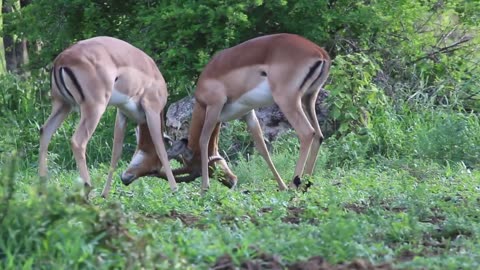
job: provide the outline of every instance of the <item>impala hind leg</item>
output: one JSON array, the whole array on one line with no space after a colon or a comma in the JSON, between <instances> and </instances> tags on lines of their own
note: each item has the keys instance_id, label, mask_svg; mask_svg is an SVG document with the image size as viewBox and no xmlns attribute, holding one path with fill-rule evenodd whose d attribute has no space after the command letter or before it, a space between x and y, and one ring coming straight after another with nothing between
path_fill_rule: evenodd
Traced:
<instances>
[{"instance_id":1,"label":"impala hind leg","mask_svg":"<svg viewBox=\"0 0 480 270\"><path fill-rule=\"evenodd\" d=\"M260 125L257 118L254 110L251 110L248 114L244 116L244 120L246 121L248 129L252 135L255 145L260 154L264 159L275 177L280 190L286 190L287 188L281 177L275 167L272 161L266 145L263 137L263 133Z\"/></svg>"},{"instance_id":2,"label":"impala hind leg","mask_svg":"<svg viewBox=\"0 0 480 270\"><path fill-rule=\"evenodd\" d=\"M54 99L51 113L49 117L40 130L40 136L39 159L39 176L42 178L46 178L48 169L47 168L47 158L48 146L52 137L54 133L58 128L71 111L71 106L59 100Z\"/></svg>"},{"instance_id":3,"label":"impala hind leg","mask_svg":"<svg viewBox=\"0 0 480 270\"><path fill-rule=\"evenodd\" d=\"M289 186L297 188L300 184L300 178L302 177L306 161L309 154L312 143L314 139L314 130L303 110L301 103L301 96L297 96L279 95L274 97L275 101L289 122L295 130L299 138L300 144L299 157L295 169L293 181ZM278 91L281 93L287 93L288 89L283 91Z\"/></svg>"},{"instance_id":4,"label":"impala hind leg","mask_svg":"<svg viewBox=\"0 0 480 270\"><path fill-rule=\"evenodd\" d=\"M97 126L106 108L106 104L98 103L96 104L82 104L80 108L80 121L72 138L71 143L72 149L80 175L86 187L90 188L92 187L88 170L86 163L86 156L85 154L87 145Z\"/></svg>"},{"instance_id":5,"label":"impala hind leg","mask_svg":"<svg viewBox=\"0 0 480 270\"><path fill-rule=\"evenodd\" d=\"M323 141L324 137L320 127L316 113L316 107L315 107L318 94L319 90L314 93L304 97L303 101L310 123L313 127L315 131L314 139L311 146L309 155L306 164L304 173L308 175L312 175L314 169L318 154L320 146Z\"/></svg>"},{"instance_id":6,"label":"impala hind leg","mask_svg":"<svg viewBox=\"0 0 480 270\"><path fill-rule=\"evenodd\" d=\"M113 174L116 168L122 152L124 137L126 129L127 123L127 119L125 115L121 111L117 109L116 121L115 123L114 134L112 154L111 163L106 183L103 190L101 196L106 199L111 188Z\"/></svg>"}]
</instances>

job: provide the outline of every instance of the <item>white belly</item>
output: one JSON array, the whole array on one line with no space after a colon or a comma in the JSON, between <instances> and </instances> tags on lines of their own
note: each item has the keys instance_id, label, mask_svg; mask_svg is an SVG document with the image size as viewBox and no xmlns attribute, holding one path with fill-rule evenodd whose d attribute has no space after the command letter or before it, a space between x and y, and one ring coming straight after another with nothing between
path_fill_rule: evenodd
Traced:
<instances>
[{"instance_id":1,"label":"white belly","mask_svg":"<svg viewBox=\"0 0 480 270\"><path fill-rule=\"evenodd\" d=\"M146 120L145 112L144 111L139 104L130 97L114 89L111 96L108 104L116 107L130 119L134 121L138 124L144 123Z\"/></svg>"},{"instance_id":2,"label":"white belly","mask_svg":"<svg viewBox=\"0 0 480 270\"><path fill-rule=\"evenodd\" d=\"M274 102L268 80L264 80L254 88L248 91L239 98L233 102L225 104L224 108L223 108L218 121L227 122L232 120L237 119L244 115L253 109L268 106L274 103Z\"/></svg>"}]
</instances>

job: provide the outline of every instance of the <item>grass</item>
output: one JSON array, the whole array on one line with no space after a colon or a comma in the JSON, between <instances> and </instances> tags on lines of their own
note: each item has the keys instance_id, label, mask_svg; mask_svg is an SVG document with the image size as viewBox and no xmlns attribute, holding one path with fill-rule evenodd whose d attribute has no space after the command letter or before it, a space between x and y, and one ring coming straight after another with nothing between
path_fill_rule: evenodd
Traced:
<instances>
[{"instance_id":1,"label":"grass","mask_svg":"<svg viewBox=\"0 0 480 270\"><path fill-rule=\"evenodd\" d=\"M475 269L480 267L480 218L480 171L469 169L460 163L446 165L418 160L378 160L347 168L324 168L321 160L314 177L310 179L314 184L307 192L277 192L275 181L258 155L253 155L250 160L240 160L233 168L240 180L238 188L232 192L213 180L211 190L204 196L199 195L200 181L189 184L180 184L180 191L170 194L167 181L146 177L125 188L116 180L109 200L99 197L107 171L105 167L90 169L94 185L93 198L87 202L83 199L76 170L53 173L46 187L39 185L35 170L18 171L15 183L5 184L0 195L6 195L8 186L14 185L14 193L2 226L0 249L0 269L50 269L54 268L93 269L125 268L130 269L209 269L222 254L230 254L236 266L263 253L279 255L285 265L314 256L322 256L331 264L363 258L377 264L387 262L400 269ZM295 159L291 153L278 153L273 157L282 175L289 176ZM8 174L8 166L4 166L4 175Z\"/></svg>"}]
</instances>

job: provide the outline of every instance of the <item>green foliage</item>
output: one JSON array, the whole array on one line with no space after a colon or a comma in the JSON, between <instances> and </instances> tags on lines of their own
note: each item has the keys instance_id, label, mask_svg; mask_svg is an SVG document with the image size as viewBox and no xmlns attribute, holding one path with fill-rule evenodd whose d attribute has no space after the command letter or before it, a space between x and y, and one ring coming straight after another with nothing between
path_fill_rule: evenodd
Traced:
<instances>
[{"instance_id":1,"label":"green foliage","mask_svg":"<svg viewBox=\"0 0 480 270\"><path fill-rule=\"evenodd\" d=\"M385 96L401 104L407 100L413 103L427 103L437 106L447 106L462 110L478 112L480 105L478 60L480 56L479 21L473 19L480 10L479 5L469 0L458 0L445 2L404 0L393 3L387 0L365 1L272 1L250 0L221 2L217 1L120 1L116 0L84 2L80 1L38 0L7 16L5 31L37 41L42 48L31 55L31 68L42 68L49 65L57 54L75 41L99 35L109 35L125 39L145 51L157 61L169 85L170 102L189 94L199 73L215 52L256 36L269 33L288 32L300 34L327 48L334 61L329 83L326 87L330 92L331 119L341 135L354 131L359 132L367 125L372 111L385 104Z\"/></svg>"},{"instance_id":2,"label":"green foliage","mask_svg":"<svg viewBox=\"0 0 480 270\"><path fill-rule=\"evenodd\" d=\"M330 76L335 79L335 83L331 84L326 87L329 92L328 100L331 118L335 122L339 123L338 130L341 134L353 131L358 127L365 127L369 124L372 111L386 105L386 99L383 92L374 84L373 80L379 69L377 64L366 55L362 54L351 54L344 56L339 56L335 59Z\"/></svg>"},{"instance_id":3,"label":"green foliage","mask_svg":"<svg viewBox=\"0 0 480 270\"><path fill-rule=\"evenodd\" d=\"M228 123L222 124L220 135L219 145L220 153L224 156L229 159L236 159L241 156L244 156L252 152L253 144L253 140L250 133L248 131L246 125L243 121L233 121Z\"/></svg>"},{"instance_id":4,"label":"green foliage","mask_svg":"<svg viewBox=\"0 0 480 270\"><path fill-rule=\"evenodd\" d=\"M145 238L140 236L134 238L130 236L127 228L130 218L125 215L121 206L117 203L108 203L105 207L100 208L85 201L84 194L80 183L71 191L62 191L59 186L54 187L44 182L39 182L35 177L27 179L28 184L14 184L20 178L14 176L15 169L14 165L6 165L1 168L0 198L3 202L0 214L0 224L2 228L0 232L0 269L61 269L69 267L76 269L103 269L120 268L133 269L135 265L149 268L154 266L153 260L158 259L156 254L148 253L149 245L144 244ZM137 250L133 254L130 250Z\"/></svg>"},{"instance_id":5,"label":"green foliage","mask_svg":"<svg viewBox=\"0 0 480 270\"><path fill-rule=\"evenodd\" d=\"M333 57L358 52L366 52L368 58L384 59L376 64L385 76L387 84L400 79L407 82L413 67L416 76L423 75L421 79L428 78L430 84L439 83L436 79L455 70L475 76L475 68L470 60L478 56L478 40L474 39L467 43L472 46L454 47L447 50L440 50L462 40L462 35L468 38L477 34L478 21L471 19L479 9L478 5L466 0L460 0L438 3L434 1L414 1L404 0L393 3L387 0L367 1L271 1L251 0L219 2L215 1L127 1L114 0L85 2L81 1L37 0L18 12L11 14L7 17L6 30L26 37L30 40L40 40L43 46L39 54L32 55L32 66L42 67L50 63L55 55L75 41L98 35L109 35L124 39L143 49L157 61L168 82L173 100L184 96L192 84L203 67L215 52L261 34L288 32L300 34L326 47Z\"/></svg>"},{"instance_id":6,"label":"green foliage","mask_svg":"<svg viewBox=\"0 0 480 270\"><path fill-rule=\"evenodd\" d=\"M424 108L413 111L404 105L397 111L387 105L384 109L372 112L370 122L359 134L351 133L338 139L328 139L324 147L328 148L327 153L328 162L334 166L363 162L380 157L389 159L408 158L431 160L443 164L450 162L464 162L468 167L478 168L480 161L479 153L480 149L480 122L477 115L472 113L466 114L448 110L441 110L434 108Z\"/></svg>"}]
</instances>

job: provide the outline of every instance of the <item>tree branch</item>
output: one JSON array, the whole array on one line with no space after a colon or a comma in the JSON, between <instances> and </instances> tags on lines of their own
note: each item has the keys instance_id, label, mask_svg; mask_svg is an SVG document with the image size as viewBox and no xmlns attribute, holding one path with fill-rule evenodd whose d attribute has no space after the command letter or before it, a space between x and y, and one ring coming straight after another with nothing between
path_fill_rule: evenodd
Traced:
<instances>
[{"instance_id":1,"label":"tree branch","mask_svg":"<svg viewBox=\"0 0 480 270\"><path fill-rule=\"evenodd\" d=\"M461 45L468 42L472 40L472 36L463 36L462 38L452 44L451 45L440 48L432 52L430 52L425 55L414 60L409 62L408 64L413 64L425 59L430 58L432 58L438 54L442 53L446 53L461 49L460 45Z\"/></svg>"}]
</instances>

